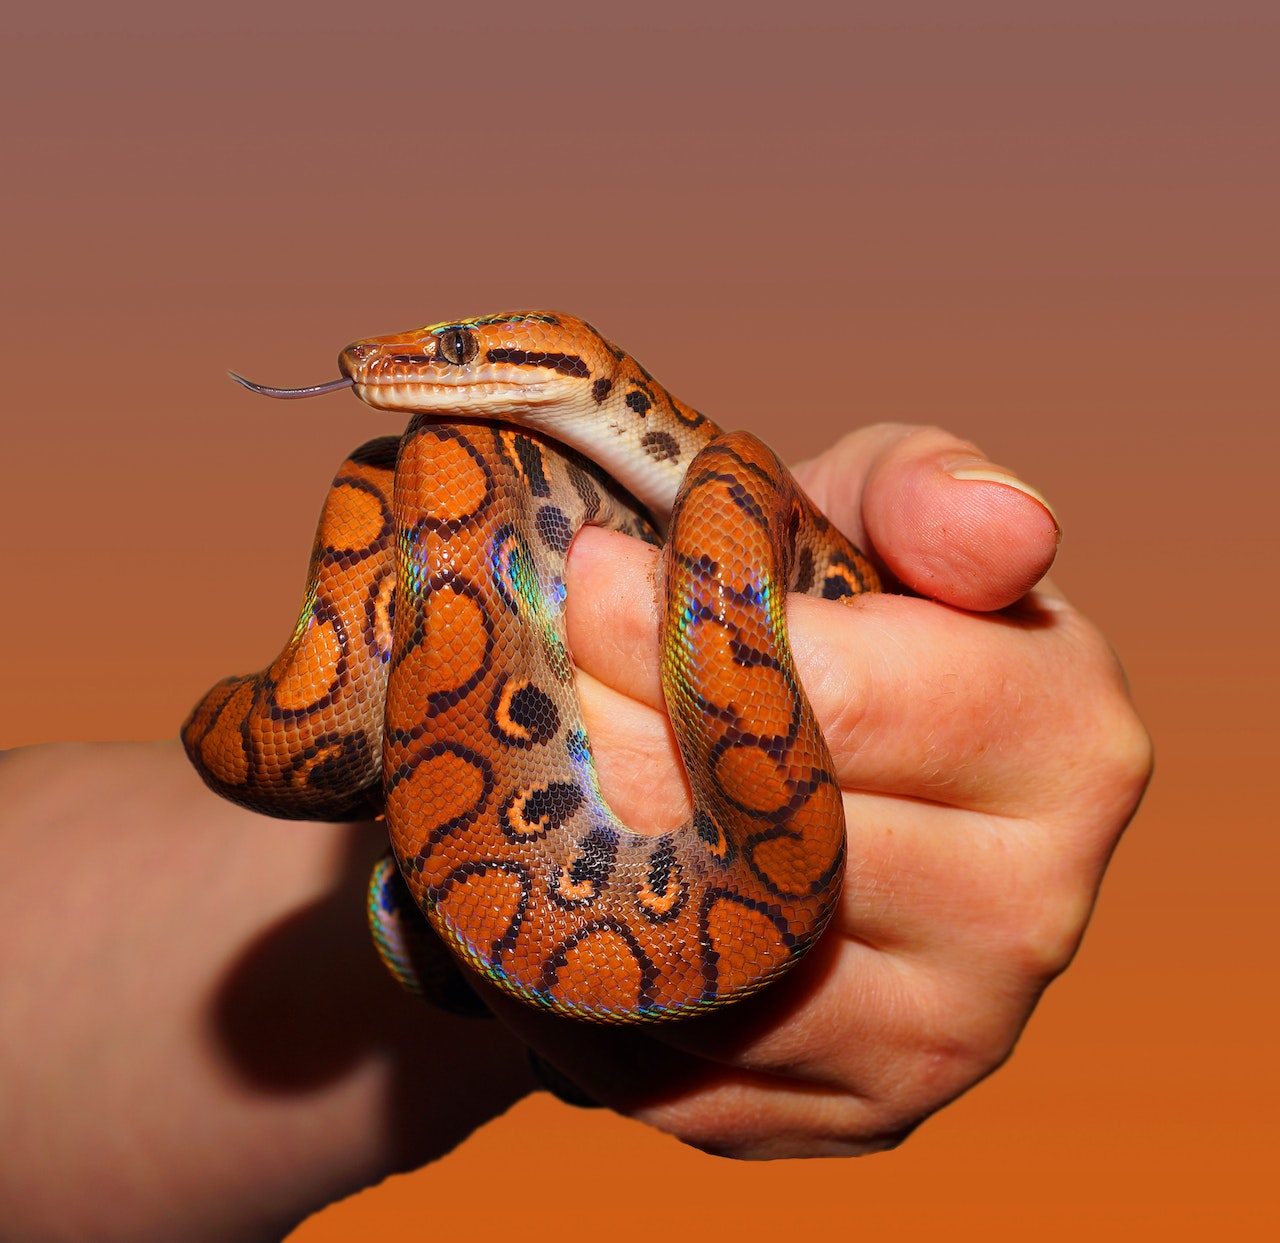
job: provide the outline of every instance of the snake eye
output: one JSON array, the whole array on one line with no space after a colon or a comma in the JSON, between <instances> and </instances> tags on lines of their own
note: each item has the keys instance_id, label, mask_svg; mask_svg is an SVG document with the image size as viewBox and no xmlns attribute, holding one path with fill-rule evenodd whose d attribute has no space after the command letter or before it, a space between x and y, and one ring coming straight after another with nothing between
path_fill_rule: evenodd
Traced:
<instances>
[{"instance_id":1,"label":"snake eye","mask_svg":"<svg viewBox=\"0 0 1280 1243\"><path fill-rule=\"evenodd\" d=\"M458 326L449 328L440 333L438 339L438 351L440 356L452 364L465 365L475 358L479 350L479 341L476 333L468 328Z\"/></svg>"}]
</instances>

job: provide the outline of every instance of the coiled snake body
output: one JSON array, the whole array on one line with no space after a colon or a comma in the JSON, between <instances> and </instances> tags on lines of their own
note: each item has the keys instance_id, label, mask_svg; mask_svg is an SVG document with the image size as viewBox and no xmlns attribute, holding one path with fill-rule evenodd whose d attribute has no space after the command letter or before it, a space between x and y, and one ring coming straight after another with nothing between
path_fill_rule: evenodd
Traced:
<instances>
[{"instance_id":1,"label":"coiled snake body","mask_svg":"<svg viewBox=\"0 0 1280 1243\"><path fill-rule=\"evenodd\" d=\"M351 344L339 357L344 380L312 390L262 390L289 397L349 384L371 406L412 412L405 435L369 441L344 462L323 507L299 622L285 650L260 674L220 681L183 725L184 746L205 781L222 795L267 814L326 819L385 813L397 865L374 873L373 927L391 967L406 977L399 876L441 937L464 962L510 993L558 1011L615 1023L686 1015L754 991L793 963L815 940L839 899L846 827L831 758L791 664L783 612L788 589L839 599L879 588L874 569L811 504L772 452L747 433L724 434L581 319L527 311L452 322ZM658 542L664 527L662 673L666 701L688 774L695 814L684 828L658 836L630 832L603 801L572 681L574 664L566 644L564 562L575 531L588 522Z\"/></svg>"}]
</instances>

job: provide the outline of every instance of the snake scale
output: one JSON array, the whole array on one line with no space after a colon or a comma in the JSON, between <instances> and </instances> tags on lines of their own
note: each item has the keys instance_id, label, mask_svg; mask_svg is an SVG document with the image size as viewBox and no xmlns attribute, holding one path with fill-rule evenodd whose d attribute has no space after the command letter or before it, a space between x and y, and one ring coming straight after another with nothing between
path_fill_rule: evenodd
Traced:
<instances>
[{"instance_id":1,"label":"snake scale","mask_svg":"<svg viewBox=\"0 0 1280 1243\"><path fill-rule=\"evenodd\" d=\"M410 415L404 435L370 440L343 462L323 507L299 619L285 650L261 673L220 681L196 707L181 731L190 760L214 791L274 816L332 819L385 814L395 861L376 870L370 896L374 934L395 974L414 985L404 945L409 894L456 957L507 992L554 1011L614 1023L686 1016L756 991L812 946L839 900L845 849L844 811L831 757L791 662L783 612L788 589L841 601L880 588L873 567L810 502L774 454L749 433L724 433L583 320L556 312L515 312L439 324L350 344L338 358L343 379L304 390L253 389L277 396L303 396L349 385L369 405ZM691 822L661 836L630 832L603 800L577 698L565 622L564 559L581 525L594 524L661 544L662 686L693 796Z\"/></svg>"}]
</instances>

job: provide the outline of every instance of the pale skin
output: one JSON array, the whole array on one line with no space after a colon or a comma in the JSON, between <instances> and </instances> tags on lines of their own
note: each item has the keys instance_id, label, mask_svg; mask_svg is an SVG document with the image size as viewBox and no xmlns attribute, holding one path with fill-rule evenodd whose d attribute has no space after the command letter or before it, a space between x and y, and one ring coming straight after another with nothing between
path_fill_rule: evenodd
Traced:
<instances>
[{"instance_id":1,"label":"pale skin","mask_svg":"<svg viewBox=\"0 0 1280 1243\"><path fill-rule=\"evenodd\" d=\"M200 785L175 742L29 748L0 759L0 1240L277 1239L310 1212L383 1176L433 1160L533 1089L524 1040L604 1103L708 1150L739 1158L856 1154L889 1147L1006 1058L1045 986L1067 965L1084 930L1106 863L1150 776L1150 748L1114 654L1099 633L1043 581L1058 538L1050 513L1024 490L987 479L972 447L934 430L881 425L852 434L797 473L821 508L920 597L865 597L849 607L794 597L788 608L797 663L837 762L849 826L850 863L842 909L814 952L769 992L697 1021L640 1030L605 1029L543 1015L486 992L501 1022L452 1018L398 992L365 942L361 896L368 869L385 845L381 826L272 822L219 800ZM635 828L660 829L680 821L685 796L660 701L652 551L621 536L585 531L570 554L570 633L591 732L610 802Z\"/></svg>"}]
</instances>

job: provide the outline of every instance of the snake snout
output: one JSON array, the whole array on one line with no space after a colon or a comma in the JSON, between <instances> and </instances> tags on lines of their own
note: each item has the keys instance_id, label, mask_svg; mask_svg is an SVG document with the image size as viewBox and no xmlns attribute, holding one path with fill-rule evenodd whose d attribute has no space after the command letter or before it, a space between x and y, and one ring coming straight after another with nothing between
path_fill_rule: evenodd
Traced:
<instances>
[{"instance_id":1,"label":"snake snout","mask_svg":"<svg viewBox=\"0 0 1280 1243\"><path fill-rule=\"evenodd\" d=\"M345 377L352 380L356 379L356 374L366 363L370 355L376 352L376 348L366 343L358 342L349 345L341 351L338 357L338 367L341 374Z\"/></svg>"}]
</instances>

